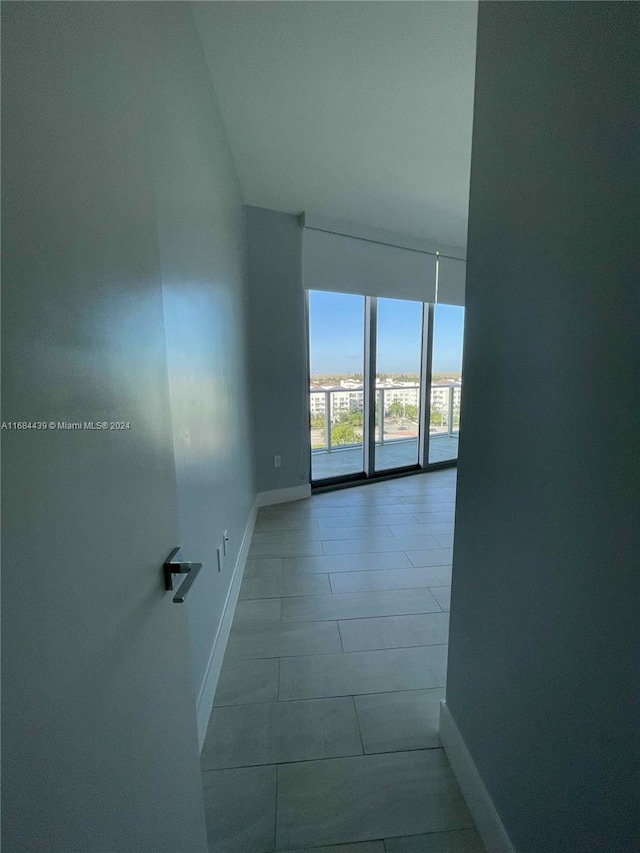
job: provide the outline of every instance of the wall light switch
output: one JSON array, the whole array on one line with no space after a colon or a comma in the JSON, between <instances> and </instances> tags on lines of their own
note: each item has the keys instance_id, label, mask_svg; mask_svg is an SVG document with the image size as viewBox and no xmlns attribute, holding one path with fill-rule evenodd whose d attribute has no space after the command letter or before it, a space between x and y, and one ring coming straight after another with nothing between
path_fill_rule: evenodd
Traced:
<instances>
[{"instance_id":1,"label":"wall light switch","mask_svg":"<svg viewBox=\"0 0 640 853\"><path fill-rule=\"evenodd\" d=\"M273 463L275 469L281 467L281 456L279 455L274 455L273 459Z\"/></svg>"}]
</instances>

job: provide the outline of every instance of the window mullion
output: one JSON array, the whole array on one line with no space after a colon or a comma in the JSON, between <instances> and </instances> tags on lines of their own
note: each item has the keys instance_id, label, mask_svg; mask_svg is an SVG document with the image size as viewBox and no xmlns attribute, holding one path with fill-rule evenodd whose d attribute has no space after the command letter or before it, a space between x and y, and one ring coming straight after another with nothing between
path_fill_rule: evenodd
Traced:
<instances>
[{"instance_id":1,"label":"window mullion","mask_svg":"<svg viewBox=\"0 0 640 853\"><path fill-rule=\"evenodd\" d=\"M364 467L366 476L371 476L375 469L375 408L376 386L376 354L377 332L377 297L365 297L365 365L364 388L363 435L364 459Z\"/></svg>"}]
</instances>

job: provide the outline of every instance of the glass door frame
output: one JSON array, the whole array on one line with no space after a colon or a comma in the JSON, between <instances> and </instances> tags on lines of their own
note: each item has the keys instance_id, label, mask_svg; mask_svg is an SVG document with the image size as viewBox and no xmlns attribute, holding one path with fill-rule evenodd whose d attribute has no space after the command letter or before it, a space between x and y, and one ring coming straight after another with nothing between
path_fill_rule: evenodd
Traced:
<instances>
[{"instance_id":1,"label":"glass door frame","mask_svg":"<svg viewBox=\"0 0 640 853\"><path fill-rule=\"evenodd\" d=\"M363 417L364 430L363 437L365 477L370 478L375 476L375 418L376 384L377 325L377 297L365 297L365 334L364 338L365 346L364 358L365 370L364 376Z\"/></svg>"},{"instance_id":2,"label":"glass door frame","mask_svg":"<svg viewBox=\"0 0 640 853\"><path fill-rule=\"evenodd\" d=\"M369 477L379 479L389 474L395 476L408 472L413 473L423 468L423 458L428 460L428 447L429 429L425 430L422 409L430 386L431 362L429 343L430 337L425 338L425 332L428 327L428 303L414 303L421 306L421 331L420 376L418 390L420 403L418 418L418 429L416 462L406 465L376 469L375 462L375 404L378 390L376 386L377 368L378 318L378 297L369 297L367 309L369 321L369 348L365 350L365 364L369 371L370 381L366 387L371 408L373 408L371 432L373 439L367 446L369 465L366 472ZM383 413L379 414L380 446L382 445ZM411 300L398 300L406 303ZM365 333L365 345L368 338ZM425 456L425 439L427 443Z\"/></svg>"},{"instance_id":3,"label":"glass door frame","mask_svg":"<svg viewBox=\"0 0 640 853\"><path fill-rule=\"evenodd\" d=\"M458 458L429 463L431 394L433 354L434 303L422 303L422 331L419 393L420 397L418 443L418 460L416 464L379 470L375 469L375 405L377 397L376 378L378 309L377 297L364 296L364 366L363 389L363 471L317 480L312 479L311 443L309 443L309 481L313 491L319 491L383 480L456 466ZM309 388L311 381L309 290L305 290L305 317L307 348L307 408L309 427L311 415Z\"/></svg>"},{"instance_id":4,"label":"glass door frame","mask_svg":"<svg viewBox=\"0 0 640 853\"><path fill-rule=\"evenodd\" d=\"M423 303L422 337L422 357L420 383L419 443L419 465L421 470L429 470L430 419L433 352L434 303Z\"/></svg>"}]
</instances>

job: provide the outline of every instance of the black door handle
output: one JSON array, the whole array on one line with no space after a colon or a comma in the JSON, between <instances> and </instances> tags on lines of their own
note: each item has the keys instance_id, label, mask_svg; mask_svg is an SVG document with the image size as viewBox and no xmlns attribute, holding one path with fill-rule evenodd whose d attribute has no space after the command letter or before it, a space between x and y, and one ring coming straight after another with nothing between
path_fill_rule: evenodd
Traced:
<instances>
[{"instance_id":1,"label":"black door handle","mask_svg":"<svg viewBox=\"0 0 640 853\"><path fill-rule=\"evenodd\" d=\"M174 590L173 575L178 574L186 574L189 576L180 584L179 588L173 598L173 603L183 603L203 564L199 563L180 561L175 559L180 550L180 545L171 551L163 566L163 571L166 590Z\"/></svg>"}]
</instances>

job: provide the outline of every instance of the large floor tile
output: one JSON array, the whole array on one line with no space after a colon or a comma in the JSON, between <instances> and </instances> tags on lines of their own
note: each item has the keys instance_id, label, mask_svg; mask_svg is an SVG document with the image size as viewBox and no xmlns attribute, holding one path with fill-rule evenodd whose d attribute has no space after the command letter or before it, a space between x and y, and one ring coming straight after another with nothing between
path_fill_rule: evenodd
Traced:
<instances>
[{"instance_id":1,"label":"large floor tile","mask_svg":"<svg viewBox=\"0 0 640 853\"><path fill-rule=\"evenodd\" d=\"M365 487L363 488L354 488L319 494L314 496L312 500L315 506L314 513L319 508L330 507L356 507L370 506L375 504L386 505L395 505L399 503L400 499L394 496L378 493L374 489Z\"/></svg>"},{"instance_id":2,"label":"large floor tile","mask_svg":"<svg viewBox=\"0 0 640 853\"><path fill-rule=\"evenodd\" d=\"M418 614L358 619L342 620L338 623L345 652L444 644L448 643L449 621L448 613L436 612L425 614Z\"/></svg>"},{"instance_id":3,"label":"large floor tile","mask_svg":"<svg viewBox=\"0 0 640 853\"><path fill-rule=\"evenodd\" d=\"M455 508L456 497L455 493L449 493L443 489L441 495L436 495L429 493L413 498L400 499L402 503L410 504L422 504L424 512L445 511L453 511Z\"/></svg>"},{"instance_id":4,"label":"large floor tile","mask_svg":"<svg viewBox=\"0 0 640 853\"><path fill-rule=\"evenodd\" d=\"M464 829L448 832L442 832L390 839L385 839L386 853L485 853L485 848L478 834L475 829Z\"/></svg>"},{"instance_id":5,"label":"large floor tile","mask_svg":"<svg viewBox=\"0 0 640 853\"><path fill-rule=\"evenodd\" d=\"M415 519L420 523L431 523L444 522L451 523L454 519L454 509L452 507L445 511L441 510L427 511L424 507L414 506L413 511Z\"/></svg>"},{"instance_id":6,"label":"large floor tile","mask_svg":"<svg viewBox=\"0 0 640 853\"><path fill-rule=\"evenodd\" d=\"M277 572L272 572L266 576L248 577L244 578L240 591L239 600L254 599L277 598L304 595L330 594L332 590L328 575L320 574L296 574ZM450 582L450 577L433 584L439 586Z\"/></svg>"},{"instance_id":7,"label":"large floor tile","mask_svg":"<svg viewBox=\"0 0 640 853\"><path fill-rule=\"evenodd\" d=\"M254 528L254 535L265 533L297 530L306 532L316 530L318 526L315 518L309 514L292 514L282 514L275 516L260 518L257 521Z\"/></svg>"},{"instance_id":8,"label":"large floor tile","mask_svg":"<svg viewBox=\"0 0 640 853\"><path fill-rule=\"evenodd\" d=\"M431 485L426 485L418 478L412 477L390 483L386 485L386 492L399 497L404 497L413 495L417 495L423 497L427 496L440 497L446 496L441 486Z\"/></svg>"},{"instance_id":9,"label":"large floor tile","mask_svg":"<svg viewBox=\"0 0 640 853\"><path fill-rule=\"evenodd\" d=\"M440 534L449 534L453 532L454 528L454 520L453 518L449 521L427 522L420 523L420 527L425 534L432 535L435 537ZM403 532L401 528L405 525L396 522L393 526L389 525L390 528L395 535L402 535ZM415 520L417 521L417 515L414 515ZM409 533L408 529L405 533Z\"/></svg>"},{"instance_id":10,"label":"large floor tile","mask_svg":"<svg viewBox=\"0 0 640 853\"><path fill-rule=\"evenodd\" d=\"M319 529L320 534L319 538L323 541L342 540L358 538L370 538L375 540L382 539L389 539L393 535L387 525L364 523L358 526L353 526L346 528L338 526L330 527L324 527Z\"/></svg>"},{"instance_id":11,"label":"large floor tile","mask_svg":"<svg viewBox=\"0 0 640 853\"><path fill-rule=\"evenodd\" d=\"M278 557L321 554L323 553L321 541L311 541L304 539L297 542L269 542L252 544L249 551L249 558L253 559L271 557Z\"/></svg>"},{"instance_id":12,"label":"large floor tile","mask_svg":"<svg viewBox=\"0 0 640 853\"><path fill-rule=\"evenodd\" d=\"M307 525L315 527L315 517L311 505L304 508L299 508L281 509L282 505L276 505L274 506L261 509L256 520L256 528L261 525L268 525L282 521L290 521L293 523L297 522L303 525Z\"/></svg>"},{"instance_id":13,"label":"large floor tile","mask_svg":"<svg viewBox=\"0 0 640 853\"><path fill-rule=\"evenodd\" d=\"M283 561L282 558L264 558L260 559L249 559L246 561L243 576L245 578L281 573Z\"/></svg>"},{"instance_id":14,"label":"large floor tile","mask_svg":"<svg viewBox=\"0 0 640 853\"><path fill-rule=\"evenodd\" d=\"M402 551L398 551L369 554L358 554L285 558L283 565L283 571L324 573L349 572L353 571L392 568L411 567L412 563Z\"/></svg>"},{"instance_id":15,"label":"large floor tile","mask_svg":"<svg viewBox=\"0 0 640 853\"><path fill-rule=\"evenodd\" d=\"M441 749L306 762L281 766L278 775L277 843L279 847L309 846L380 838L470 827L472 823L460 792Z\"/></svg>"},{"instance_id":16,"label":"large floor tile","mask_svg":"<svg viewBox=\"0 0 640 853\"><path fill-rule=\"evenodd\" d=\"M452 531L442 534L436 534L434 537L441 547L452 548L453 546L454 535Z\"/></svg>"},{"instance_id":17,"label":"large floor tile","mask_svg":"<svg viewBox=\"0 0 640 853\"><path fill-rule=\"evenodd\" d=\"M317 524L320 529L350 527L348 528L361 527L380 526L386 524L383 518L373 509L366 508L361 510L356 514L340 515L320 517L317 518Z\"/></svg>"},{"instance_id":18,"label":"large floor tile","mask_svg":"<svg viewBox=\"0 0 640 853\"><path fill-rule=\"evenodd\" d=\"M362 754L362 746L352 697L347 697L214 708L200 762L204 770L264 764L272 764Z\"/></svg>"},{"instance_id":19,"label":"large floor tile","mask_svg":"<svg viewBox=\"0 0 640 853\"><path fill-rule=\"evenodd\" d=\"M432 591L434 596L443 610L448 611L450 608L451 586L443 586L445 587L435 588Z\"/></svg>"},{"instance_id":20,"label":"large floor tile","mask_svg":"<svg viewBox=\"0 0 640 853\"><path fill-rule=\"evenodd\" d=\"M376 504L376 508L379 514L390 517L396 515L411 515L417 512L425 512L425 505L421 503L404 503L400 502L394 506ZM447 506L446 508L448 512L451 508Z\"/></svg>"},{"instance_id":21,"label":"large floor tile","mask_svg":"<svg viewBox=\"0 0 640 853\"><path fill-rule=\"evenodd\" d=\"M373 525L362 524L347 528L337 526L330 526L311 528L304 530L297 529L291 530L277 530L265 531L254 534L252 541L252 547L261 547L265 545L278 545L289 546L303 544L307 542L325 540L338 540L369 537L378 538L388 538L392 536L391 532L386 525Z\"/></svg>"},{"instance_id":22,"label":"large floor tile","mask_svg":"<svg viewBox=\"0 0 640 853\"><path fill-rule=\"evenodd\" d=\"M443 645L429 646L300 657L283 658L280 663L280 700L286 700L327 697L407 690L445 686L447 647Z\"/></svg>"},{"instance_id":23,"label":"large floor tile","mask_svg":"<svg viewBox=\"0 0 640 853\"><path fill-rule=\"evenodd\" d=\"M312 517L313 503L313 498L279 504L274 504L259 508L256 520L256 524L266 519L281 517L291 517L308 518Z\"/></svg>"},{"instance_id":24,"label":"large floor tile","mask_svg":"<svg viewBox=\"0 0 640 853\"><path fill-rule=\"evenodd\" d=\"M375 518L378 514L376 507L368 503L350 506L325 504L323 505L315 503L312 512L320 527L323 519L338 518L348 518L353 520L357 524L362 522L358 519L364 519Z\"/></svg>"},{"instance_id":25,"label":"large floor tile","mask_svg":"<svg viewBox=\"0 0 640 853\"><path fill-rule=\"evenodd\" d=\"M203 790L210 849L216 853L270 853L275 850L276 766L266 766L204 772L203 777Z\"/></svg>"},{"instance_id":26,"label":"large floor tile","mask_svg":"<svg viewBox=\"0 0 640 853\"><path fill-rule=\"evenodd\" d=\"M419 493L425 496L435 496L443 495L446 497L448 493L444 483L437 484L427 475L425 484L416 483L412 480L407 481L407 485L412 487L413 490L414 485L419 489Z\"/></svg>"},{"instance_id":27,"label":"large floor tile","mask_svg":"<svg viewBox=\"0 0 640 853\"><path fill-rule=\"evenodd\" d=\"M420 536L398 537L390 535L389 538L370 538L352 539L323 542L322 545L324 554L343 554L366 553L385 551L394 551L399 550L403 551L438 548L438 544L432 536Z\"/></svg>"},{"instance_id":28,"label":"large floor tile","mask_svg":"<svg viewBox=\"0 0 640 853\"><path fill-rule=\"evenodd\" d=\"M305 596L282 599L282 622L303 622L307 621L345 619L416 613L437 612L440 607L428 589L373 591L324 596Z\"/></svg>"},{"instance_id":29,"label":"large floor tile","mask_svg":"<svg viewBox=\"0 0 640 853\"><path fill-rule=\"evenodd\" d=\"M385 853L384 845L383 841L371 841L369 842L359 842L351 844L343 844L301 849L284 851L280 853Z\"/></svg>"},{"instance_id":30,"label":"large floor tile","mask_svg":"<svg viewBox=\"0 0 640 853\"><path fill-rule=\"evenodd\" d=\"M296 529L292 530L266 530L254 531L251 543L252 548L255 546L284 544L287 545L295 545L301 542L308 542L317 541L322 538L319 527L310 527L305 530Z\"/></svg>"},{"instance_id":31,"label":"large floor tile","mask_svg":"<svg viewBox=\"0 0 640 853\"><path fill-rule=\"evenodd\" d=\"M284 513L309 511L312 509L313 499L310 497L301 499L268 505L260 508L258 514L258 518L274 513Z\"/></svg>"},{"instance_id":32,"label":"large floor tile","mask_svg":"<svg viewBox=\"0 0 640 853\"><path fill-rule=\"evenodd\" d=\"M417 690L356 696L355 701L365 754L439 747L439 719L440 703L445 697L444 687L424 690Z\"/></svg>"},{"instance_id":33,"label":"large floor tile","mask_svg":"<svg viewBox=\"0 0 640 853\"><path fill-rule=\"evenodd\" d=\"M278 623L281 618L281 603L280 599L266 599L264 600L255 600L239 601L236 606L233 622L234 627L245 625L255 626L254 625Z\"/></svg>"},{"instance_id":34,"label":"large floor tile","mask_svg":"<svg viewBox=\"0 0 640 853\"><path fill-rule=\"evenodd\" d=\"M336 621L316 621L312 622L280 623L276 625L264 625L233 627L230 633L225 659L231 660L251 658L275 658L296 655L310 655L336 653L342 651L340 636Z\"/></svg>"},{"instance_id":35,"label":"large floor tile","mask_svg":"<svg viewBox=\"0 0 640 853\"><path fill-rule=\"evenodd\" d=\"M428 486L418 490L414 490L413 495L415 495L417 501L428 502L452 502L455 498L455 494L452 495L451 491L443 485L441 486ZM415 499L409 494L407 495L398 495L403 502L410 503Z\"/></svg>"},{"instance_id":36,"label":"large floor tile","mask_svg":"<svg viewBox=\"0 0 640 853\"><path fill-rule=\"evenodd\" d=\"M434 500L432 497L421 497L401 499L401 504L413 507L413 511L417 513L422 512L422 513L431 514L439 512L449 512L453 513L455 509L455 498L451 496L438 498Z\"/></svg>"},{"instance_id":37,"label":"large floor tile","mask_svg":"<svg viewBox=\"0 0 640 853\"><path fill-rule=\"evenodd\" d=\"M388 525L393 535L399 537L430 535L438 541L438 536L444 532L446 534L453 530L453 518L447 522L440 522L428 524L418 522L412 517L411 523L395 523ZM434 531L434 527L441 528ZM438 547L444 547L439 544Z\"/></svg>"},{"instance_id":38,"label":"large floor tile","mask_svg":"<svg viewBox=\"0 0 640 853\"><path fill-rule=\"evenodd\" d=\"M449 567L418 568L381 570L330 574L331 591L335 594L371 590L380 590L403 589L447 585L451 583L451 572Z\"/></svg>"},{"instance_id":39,"label":"large floor tile","mask_svg":"<svg viewBox=\"0 0 640 853\"><path fill-rule=\"evenodd\" d=\"M278 659L252 660L232 660L226 654L220 675L215 696L214 705L218 706L277 701L279 686L279 663Z\"/></svg>"},{"instance_id":40,"label":"large floor tile","mask_svg":"<svg viewBox=\"0 0 640 853\"><path fill-rule=\"evenodd\" d=\"M423 515L427 518L420 520L430 520L434 522L453 518L455 509L455 505L451 502L446 503L440 502L411 500L413 501L404 500L400 504L405 510L409 508L413 514Z\"/></svg>"},{"instance_id":41,"label":"large floor tile","mask_svg":"<svg viewBox=\"0 0 640 853\"><path fill-rule=\"evenodd\" d=\"M407 508L402 508L407 510L404 512L396 512L392 514L383 513L382 508L379 508L379 517L381 521L389 526L390 528L395 525L410 524L415 524L416 520L413 513ZM425 533L430 535L430 531L422 531L421 535ZM400 509L402 507L397 507L396 509Z\"/></svg>"},{"instance_id":42,"label":"large floor tile","mask_svg":"<svg viewBox=\"0 0 640 853\"><path fill-rule=\"evenodd\" d=\"M414 551L408 550L406 553L412 564L416 567L441 566L452 564L452 549L436 548L438 549L430 549Z\"/></svg>"}]
</instances>

